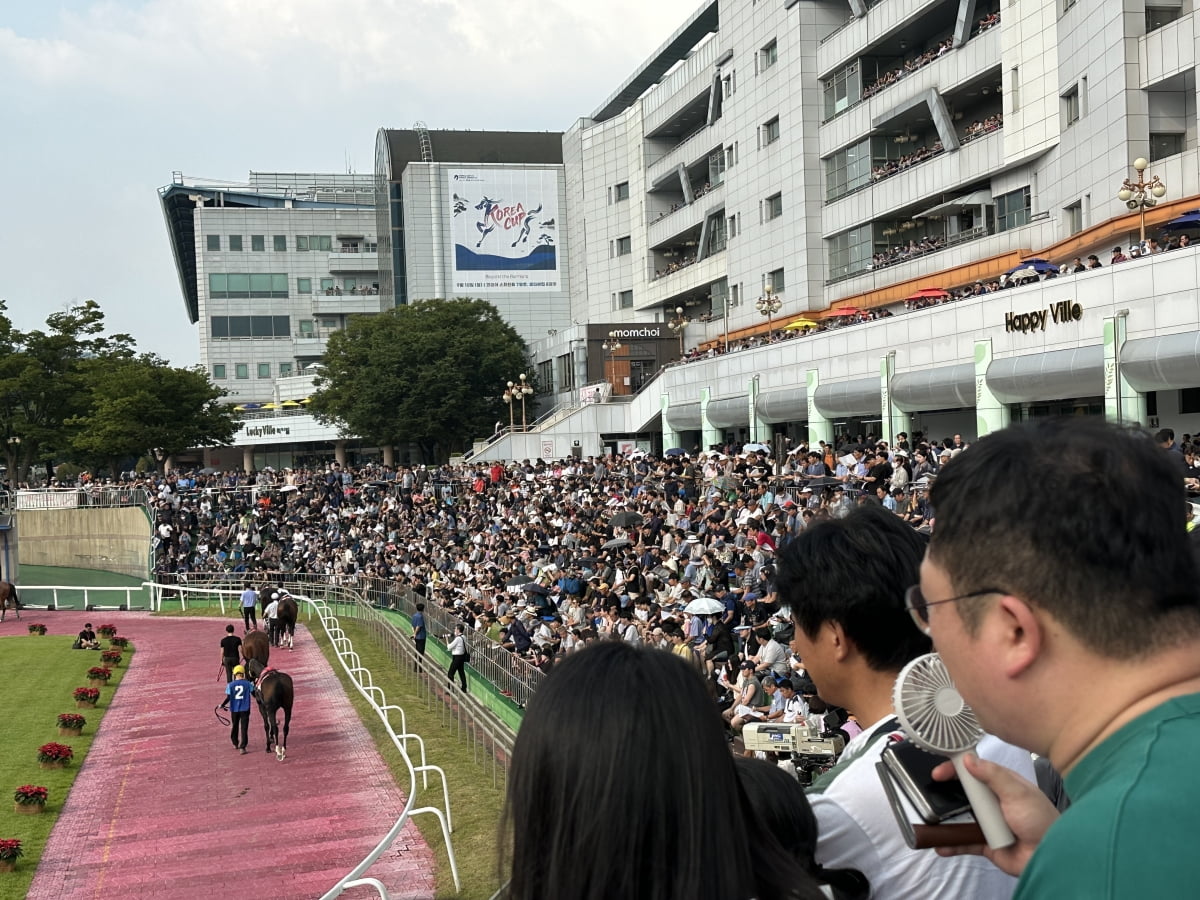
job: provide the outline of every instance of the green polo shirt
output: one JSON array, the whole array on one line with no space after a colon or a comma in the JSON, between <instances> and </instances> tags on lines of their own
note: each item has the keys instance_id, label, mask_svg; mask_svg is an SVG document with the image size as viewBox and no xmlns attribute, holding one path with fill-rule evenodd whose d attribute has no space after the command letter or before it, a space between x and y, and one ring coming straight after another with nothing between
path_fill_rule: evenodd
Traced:
<instances>
[{"instance_id":1,"label":"green polo shirt","mask_svg":"<svg viewBox=\"0 0 1200 900\"><path fill-rule=\"evenodd\" d=\"M1196 849L1200 830L1200 766L1195 758L1200 745L1200 693L1172 699L1122 727L1083 758L1064 780L1072 805L1049 830L1022 874L1013 900L1084 898L1088 900L1123 900L1134 897L1191 897L1200 895L1200 852Z\"/></svg>"}]
</instances>

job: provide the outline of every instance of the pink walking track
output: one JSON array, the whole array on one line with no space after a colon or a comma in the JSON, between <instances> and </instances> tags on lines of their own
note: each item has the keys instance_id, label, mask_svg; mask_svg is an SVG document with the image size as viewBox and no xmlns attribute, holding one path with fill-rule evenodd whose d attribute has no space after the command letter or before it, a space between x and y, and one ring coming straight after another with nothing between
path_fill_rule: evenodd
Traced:
<instances>
[{"instance_id":1,"label":"pink walking track","mask_svg":"<svg viewBox=\"0 0 1200 900\"><path fill-rule=\"evenodd\" d=\"M304 627L297 627L295 652L273 649L271 662L294 678L296 698L285 762L266 752L262 716L252 709L248 754L240 755L212 711L223 700L224 678L216 679L225 620L171 619L128 612L107 615L137 649L50 838L28 896L34 900L126 896L173 900L204 900L215 897L318 898L357 864L392 826L405 801L329 664ZM430 848L410 821L395 842L365 874L383 881L392 897L428 898L434 895L434 859ZM346 898L375 897L375 892L362 886L344 892Z\"/></svg>"}]
</instances>

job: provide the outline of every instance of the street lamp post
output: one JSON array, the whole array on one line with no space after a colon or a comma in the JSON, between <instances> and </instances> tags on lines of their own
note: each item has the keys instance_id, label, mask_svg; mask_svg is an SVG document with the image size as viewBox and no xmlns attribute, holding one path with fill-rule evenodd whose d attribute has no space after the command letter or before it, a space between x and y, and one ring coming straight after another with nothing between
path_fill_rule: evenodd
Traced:
<instances>
[{"instance_id":1,"label":"street lamp post","mask_svg":"<svg viewBox=\"0 0 1200 900\"><path fill-rule=\"evenodd\" d=\"M616 393L616 381L615 358L616 351L621 349L622 345L617 338L615 331L610 331L607 340L602 343L602 350L609 354L609 362L610 374L608 378L614 394Z\"/></svg>"},{"instance_id":2,"label":"street lamp post","mask_svg":"<svg viewBox=\"0 0 1200 900\"><path fill-rule=\"evenodd\" d=\"M528 429L526 415L526 398L535 392L531 385L526 382L527 377L524 373L519 376L519 382L515 387L516 395L520 398L522 414L522 430L525 431Z\"/></svg>"},{"instance_id":3,"label":"street lamp post","mask_svg":"<svg viewBox=\"0 0 1200 900\"><path fill-rule=\"evenodd\" d=\"M768 318L768 343L773 337L773 316L781 309L782 301L774 295L774 287L769 283L764 286L764 293L756 302L755 307L758 312Z\"/></svg>"},{"instance_id":4,"label":"street lamp post","mask_svg":"<svg viewBox=\"0 0 1200 900\"><path fill-rule=\"evenodd\" d=\"M681 360L684 355L684 332L690 321L684 314L684 307L676 307L675 312L675 318L668 322L668 326L672 331L678 335L680 348L679 349Z\"/></svg>"},{"instance_id":5,"label":"street lamp post","mask_svg":"<svg viewBox=\"0 0 1200 900\"><path fill-rule=\"evenodd\" d=\"M1137 173L1137 181L1125 180L1117 195L1120 200L1125 203L1130 210L1139 209L1140 227L1140 242L1145 242L1145 209L1152 207L1168 192L1166 186L1157 175L1146 178L1145 172L1149 164L1147 160L1140 157L1133 162L1133 166Z\"/></svg>"},{"instance_id":6,"label":"street lamp post","mask_svg":"<svg viewBox=\"0 0 1200 900\"><path fill-rule=\"evenodd\" d=\"M20 436L9 436L6 440L8 452L8 470L6 474L9 481L15 489L19 476L19 455L21 440Z\"/></svg>"},{"instance_id":7,"label":"street lamp post","mask_svg":"<svg viewBox=\"0 0 1200 900\"><path fill-rule=\"evenodd\" d=\"M510 415L510 432L515 431L514 412L514 402L516 398L516 386L512 381L508 381L506 389L501 398L508 404Z\"/></svg>"}]
</instances>

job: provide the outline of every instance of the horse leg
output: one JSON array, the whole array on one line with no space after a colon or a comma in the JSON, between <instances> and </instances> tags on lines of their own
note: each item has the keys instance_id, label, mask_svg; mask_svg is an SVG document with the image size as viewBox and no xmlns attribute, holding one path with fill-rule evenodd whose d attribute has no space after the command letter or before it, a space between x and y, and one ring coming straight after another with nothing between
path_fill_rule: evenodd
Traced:
<instances>
[{"instance_id":1,"label":"horse leg","mask_svg":"<svg viewBox=\"0 0 1200 900\"><path fill-rule=\"evenodd\" d=\"M277 742L276 753L278 761L283 761L286 756L286 744L290 726L291 709L288 707L283 707L284 716L282 736L282 740Z\"/></svg>"}]
</instances>

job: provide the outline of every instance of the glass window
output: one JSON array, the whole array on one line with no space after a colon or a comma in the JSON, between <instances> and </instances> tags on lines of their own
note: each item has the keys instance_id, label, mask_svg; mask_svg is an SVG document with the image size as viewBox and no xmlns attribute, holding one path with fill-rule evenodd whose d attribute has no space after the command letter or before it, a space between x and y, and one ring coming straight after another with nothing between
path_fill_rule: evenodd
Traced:
<instances>
[{"instance_id":1,"label":"glass window","mask_svg":"<svg viewBox=\"0 0 1200 900\"><path fill-rule=\"evenodd\" d=\"M297 278L297 292L300 294L311 294L312 290L312 278Z\"/></svg>"},{"instance_id":2,"label":"glass window","mask_svg":"<svg viewBox=\"0 0 1200 900\"><path fill-rule=\"evenodd\" d=\"M760 52L760 69L764 71L774 66L778 58L777 40L771 40L768 44L763 47Z\"/></svg>"},{"instance_id":3,"label":"glass window","mask_svg":"<svg viewBox=\"0 0 1200 900\"><path fill-rule=\"evenodd\" d=\"M249 365L246 363L239 363L235 365L235 377L238 379L249 379Z\"/></svg>"},{"instance_id":4,"label":"glass window","mask_svg":"<svg viewBox=\"0 0 1200 900\"><path fill-rule=\"evenodd\" d=\"M259 378L271 378L271 363L257 363L257 374Z\"/></svg>"},{"instance_id":5,"label":"glass window","mask_svg":"<svg viewBox=\"0 0 1200 900\"><path fill-rule=\"evenodd\" d=\"M762 142L764 146L774 143L780 138L780 121L778 115L762 125Z\"/></svg>"},{"instance_id":6,"label":"glass window","mask_svg":"<svg viewBox=\"0 0 1200 900\"><path fill-rule=\"evenodd\" d=\"M619 256L628 255L632 252L631 247L631 236L626 236L617 239L616 244L616 255Z\"/></svg>"},{"instance_id":7,"label":"glass window","mask_svg":"<svg viewBox=\"0 0 1200 900\"><path fill-rule=\"evenodd\" d=\"M1079 121L1080 115L1080 97L1077 85L1062 96L1063 118L1067 128Z\"/></svg>"},{"instance_id":8,"label":"glass window","mask_svg":"<svg viewBox=\"0 0 1200 900\"><path fill-rule=\"evenodd\" d=\"M251 280L249 275L244 273L232 273L227 276L228 280L228 295L231 297L238 297L245 298L250 296L251 284Z\"/></svg>"},{"instance_id":9,"label":"glass window","mask_svg":"<svg viewBox=\"0 0 1200 900\"><path fill-rule=\"evenodd\" d=\"M314 322L311 320L299 320L299 332L302 337L311 337L314 332Z\"/></svg>"},{"instance_id":10,"label":"glass window","mask_svg":"<svg viewBox=\"0 0 1200 900\"><path fill-rule=\"evenodd\" d=\"M996 206L996 223L998 231L1004 231L1027 224L1030 220L1031 214L1031 199L1030 190L1027 186L1007 193L995 198Z\"/></svg>"},{"instance_id":11,"label":"glass window","mask_svg":"<svg viewBox=\"0 0 1200 900\"><path fill-rule=\"evenodd\" d=\"M1183 152L1185 135L1181 133L1150 133L1149 138L1150 148L1149 161L1154 162Z\"/></svg>"},{"instance_id":12,"label":"glass window","mask_svg":"<svg viewBox=\"0 0 1200 900\"><path fill-rule=\"evenodd\" d=\"M1064 208L1064 223L1068 234L1075 234L1083 230L1082 206L1081 202L1077 202Z\"/></svg>"},{"instance_id":13,"label":"glass window","mask_svg":"<svg viewBox=\"0 0 1200 900\"><path fill-rule=\"evenodd\" d=\"M1181 7L1154 7L1148 5L1145 10L1145 21L1147 34L1175 21L1181 16Z\"/></svg>"},{"instance_id":14,"label":"glass window","mask_svg":"<svg viewBox=\"0 0 1200 900\"><path fill-rule=\"evenodd\" d=\"M270 289L272 298L285 298L289 297L288 290L289 279L286 273L272 273L270 276Z\"/></svg>"},{"instance_id":15,"label":"glass window","mask_svg":"<svg viewBox=\"0 0 1200 900\"><path fill-rule=\"evenodd\" d=\"M279 362L279 373L280 377L287 377L293 374L293 362Z\"/></svg>"},{"instance_id":16,"label":"glass window","mask_svg":"<svg viewBox=\"0 0 1200 900\"><path fill-rule=\"evenodd\" d=\"M276 252L286 252L287 248L287 239L285 235L273 235L273 247Z\"/></svg>"},{"instance_id":17,"label":"glass window","mask_svg":"<svg viewBox=\"0 0 1200 900\"><path fill-rule=\"evenodd\" d=\"M251 328L251 317L247 316L232 316L228 317L229 325L229 337L234 338L249 338L253 336Z\"/></svg>"},{"instance_id":18,"label":"glass window","mask_svg":"<svg viewBox=\"0 0 1200 900\"><path fill-rule=\"evenodd\" d=\"M290 337L290 317L286 316L273 316L273 337Z\"/></svg>"},{"instance_id":19,"label":"glass window","mask_svg":"<svg viewBox=\"0 0 1200 900\"><path fill-rule=\"evenodd\" d=\"M328 235L323 235L321 236L316 236L314 239L316 243L316 249L322 251L332 251L332 237Z\"/></svg>"},{"instance_id":20,"label":"glass window","mask_svg":"<svg viewBox=\"0 0 1200 900\"><path fill-rule=\"evenodd\" d=\"M214 380L221 380L226 379L226 364L214 364L212 368L213 376Z\"/></svg>"},{"instance_id":21,"label":"glass window","mask_svg":"<svg viewBox=\"0 0 1200 900\"><path fill-rule=\"evenodd\" d=\"M346 292L351 292L357 289L357 278L343 278L343 290Z\"/></svg>"},{"instance_id":22,"label":"glass window","mask_svg":"<svg viewBox=\"0 0 1200 900\"><path fill-rule=\"evenodd\" d=\"M251 297L256 298L268 298L271 294L271 275L267 273L253 273L249 275L249 292Z\"/></svg>"},{"instance_id":23,"label":"glass window","mask_svg":"<svg viewBox=\"0 0 1200 900\"><path fill-rule=\"evenodd\" d=\"M209 275L209 294L210 298L226 298L228 294L227 277L224 273L213 273Z\"/></svg>"},{"instance_id":24,"label":"glass window","mask_svg":"<svg viewBox=\"0 0 1200 900\"><path fill-rule=\"evenodd\" d=\"M774 293L781 293L786 289L785 271L782 267L772 271L767 274L767 283L771 285Z\"/></svg>"},{"instance_id":25,"label":"glass window","mask_svg":"<svg viewBox=\"0 0 1200 900\"><path fill-rule=\"evenodd\" d=\"M618 306L622 309L628 309L633 308L634 305L633 290L624 290L619 293L619 301Z\"/></svg>"},{"instance_id":26,"label":"glass window","mask_svg":"<svg viewBox=\"0 0 1200 900\"><path fill-rule=\"evenodd\" d=\"M765 216L766 220L771 220L780 217L783 211L782 194L776 193L765 200Z\"/></svg>"},{"instance_id":27,"label":"glass window","mask_svg":"<svg viewBox=\"0 0 1200 900\"><path fill-rule=\"evenodd\" d=\"M289 294L289 279L287 273L211 273L209 277L209 292L211 298L287 298Z\"/></svg>"},{"instance_id":28,"label":"glass window","mask_svg":"<svg viewBox=\"0 0 1200 900\"><path fill-rule=\"evenodd\" d=\"M829 269L829 278L836 279L870 269L872 260L872 234L870 225L863 225L828 239Z\"/></svg>"},{"instance_id":29,"label":"glass window","mask_svg":"<svg viewBox=\"0 0 1200 900\"><path fill-rule=\"evenodd\" d=\"M207 241L207 251L220 251L221 247L221 239L220 235L212 234L206 235Z\"/></svg>"},{"instance_id":30,"label":"glass window","mask_svg":"<svg viewBox=\"0 0 1200 900\"><path fill-rule=\"evenodd\" d=\"M332 291L334 287L334 279L330 276L329 278L320 278L320 287L322 291L327 293Z\"/></svg>"},{"instance_id":31,"label":"glass window","mask_svg":"<svg viewBox=\"0 0 1200 900\"><path fill-rule=\"evenodd\" d=\"M265 235L251 235L251 251L264 252L265 250Z\"/></svg>"},{"instance_id":32,"label":"glass window","mask_svg":"<svg viewBox=\"0 0 1200 900\"><path fill-rule=\"evenodd\" d=\"M863 187L870 183L872 157L869 139L858 143L837 152L825 160L826 188L826 201L831 201Z\"/></svg>"},{"instance_id":33,"label":"glass window","mask_svg":"<svg viewBox=\"0 0 1200 900\"><path fill-rule=\"evenodd\" d=\"M241 235L231 235L228 237L229 247L229 251L240 252L243 250L242 237Z\"/></svg>"},{"instance_id":34,"label":"glass window","mask_svg":"<svg viewBox=\"0 0 1200 900\"><path fill-rule=\"evenodd\" d=\"M862 88L859 64L855 61L837 72L823 83L824 116L827 121L860 101Z\"/></svg>"},{"instance_id":35,"label":"glass window","mask_svg":"<svg viewBox=\"0 0 1200 900\"><path fill-rule=\"evenodd\" d=\"M296 235L296 251L309 251L309 237L305 235Z\"/></svg>"},{"instance_id":36,"label":"glass window","mask_svg":"<svg viewBox=\"0 0 1200 900\"><path fill-rule=\"evenodd\" d=\"M212 316L210 319L210 325L211 337L215 339L229 338L229 325L227 316Z\"/></svg>"},{"instance_id":37,"label":"glass window","mask_svg":"<svg viewBox=\"0 0 1200 900\"><path fill-rule=\"evenodd\" d=\"M629 184L626 180L626 182L618 183L614 189L614 202L618 202L628 200L630 195Z\"/></svg>"}]
</instances>

